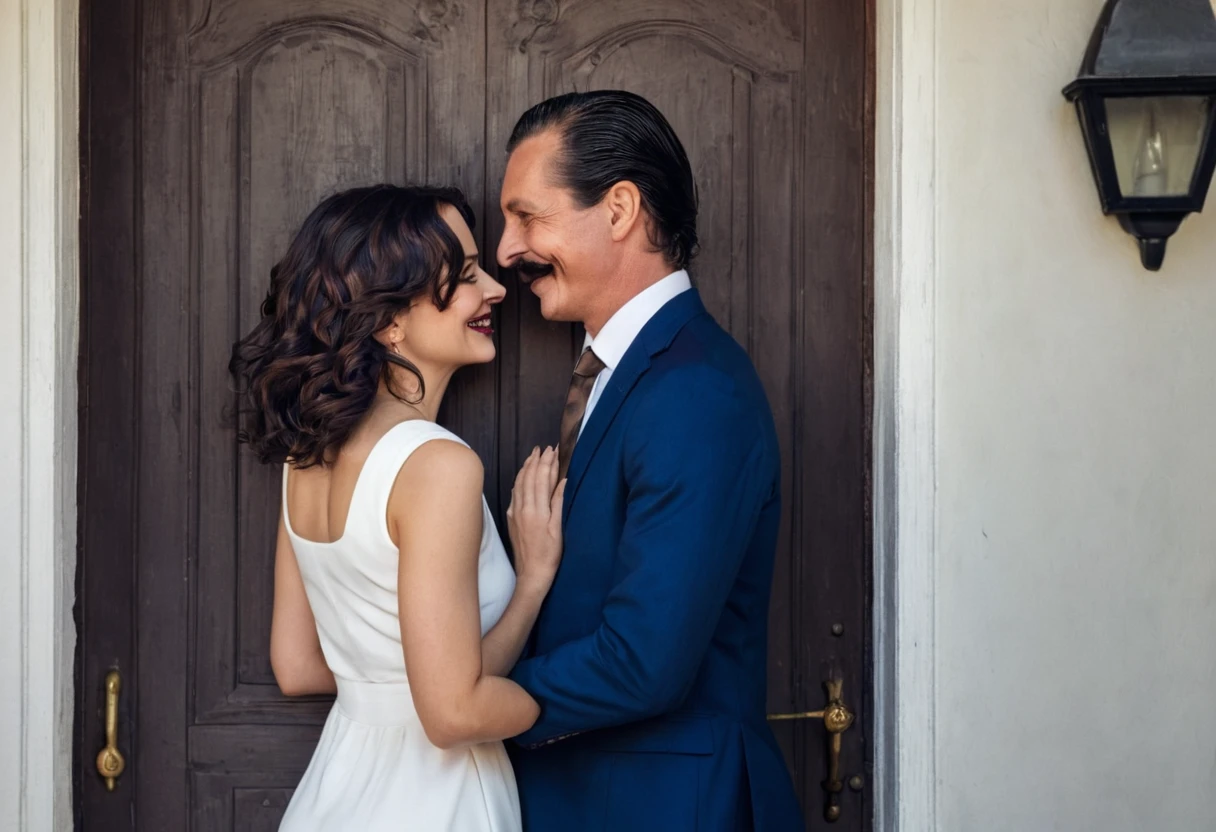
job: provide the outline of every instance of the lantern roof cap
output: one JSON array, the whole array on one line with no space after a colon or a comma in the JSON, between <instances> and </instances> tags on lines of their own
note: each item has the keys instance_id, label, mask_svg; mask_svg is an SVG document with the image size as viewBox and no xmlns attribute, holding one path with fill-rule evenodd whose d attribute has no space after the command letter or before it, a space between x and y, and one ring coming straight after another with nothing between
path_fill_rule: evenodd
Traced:
<instances>
[{"instance_id":1,"label":"lantern roof cap","mask_svg":"<svg viewBox=\"0 0 1216 832\"><path fill-rule=\"evenodd\" d=\"M1187 88L1193 90L1211 84L1211 92L1216 93L1216 0L1108 0L1093 32L1077 78L1065 92L1072 98L1086 87L1112 87L1118 83L1130 81L1185 82Z\"/></svg>"}]
</instances>

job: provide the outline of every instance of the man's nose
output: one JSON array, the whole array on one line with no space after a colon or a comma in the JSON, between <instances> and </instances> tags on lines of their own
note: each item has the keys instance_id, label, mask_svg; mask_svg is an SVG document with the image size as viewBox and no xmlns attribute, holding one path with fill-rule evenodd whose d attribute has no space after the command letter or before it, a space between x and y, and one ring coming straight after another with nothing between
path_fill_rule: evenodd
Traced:
<instances>
[{"instance_id":1,"label":"man's nose","mask_svg":"<svg viewBox=\"0 0 1216 832\"><path fill-rule=\"evenodd\" d=\"M504 268L511 268L514 263L526 250L522 240L522 235L514 228L512 223L508 222L505 228L497 250L497 263Z\"/></svg>"}]
</instances>

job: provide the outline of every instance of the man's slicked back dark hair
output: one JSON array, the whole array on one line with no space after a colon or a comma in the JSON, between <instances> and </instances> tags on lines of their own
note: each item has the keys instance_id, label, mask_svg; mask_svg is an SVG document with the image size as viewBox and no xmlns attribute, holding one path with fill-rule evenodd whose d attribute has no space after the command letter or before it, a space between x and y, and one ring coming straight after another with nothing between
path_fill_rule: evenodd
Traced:
<instances>
[{"instance_id":1,"label":"man's slicked back dark hair","mask_svg":"<svg viewBox=\"0 0 1216 832\"><path fill-rule=\"evenodd\" d=\"M569 189L583 209L599 203L611 187L622 180L635 183L650 219L649 234L651 242L675 268L686 269L698 248L696 225L698 198L687 154L675 132L659 110L641 96L620 90L566 93L539 103L520 116L506 148L510 153L523 141L550 129L559 131L563 150L556 166L561 185Z\"/></svg>"}]
</instances>

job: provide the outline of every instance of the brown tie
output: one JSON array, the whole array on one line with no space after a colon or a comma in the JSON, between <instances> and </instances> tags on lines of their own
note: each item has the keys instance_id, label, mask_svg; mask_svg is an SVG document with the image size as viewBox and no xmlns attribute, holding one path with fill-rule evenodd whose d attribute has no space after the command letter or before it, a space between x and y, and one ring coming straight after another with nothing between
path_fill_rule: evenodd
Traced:
<instances>
[{"instance_id":1,"label":"brown tie","mask_svg":"<svg viewBox=\"0 0 1216 832\"><path fill-rule=\"evenodd\" d=\"M559 468L558 481L566 478L573 449L578 439L586 408L597 377L606 366L591 349L587 347L582 354L574 370L561 420L559 452Z\"/></svg>"}]
</instances>

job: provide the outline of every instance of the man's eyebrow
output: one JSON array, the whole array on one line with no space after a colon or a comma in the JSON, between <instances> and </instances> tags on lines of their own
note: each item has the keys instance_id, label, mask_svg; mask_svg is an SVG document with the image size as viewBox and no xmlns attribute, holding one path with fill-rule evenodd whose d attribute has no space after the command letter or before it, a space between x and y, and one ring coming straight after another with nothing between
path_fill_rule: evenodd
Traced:
<instances>
[{"instance_id":1,"label":"man's eyebrow","mask_svg":"<svg viewBox=\"0 0 1216 832\"><path fill-rule=\"evenodd\" d=\"M534 206L519 198L513 198L506 205L507 210L518 213L528 213L535 210Z\"/></svg>"}]
</instances>

